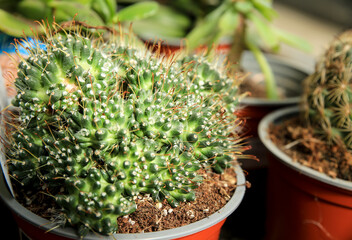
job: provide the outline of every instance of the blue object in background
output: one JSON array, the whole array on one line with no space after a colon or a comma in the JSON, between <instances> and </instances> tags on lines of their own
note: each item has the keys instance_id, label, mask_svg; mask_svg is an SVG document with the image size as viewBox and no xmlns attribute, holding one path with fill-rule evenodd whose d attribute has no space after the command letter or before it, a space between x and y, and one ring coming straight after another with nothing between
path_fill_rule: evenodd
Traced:
<instances>
[{"instance_id":1,"label":"blue object in background","mask_svg":"<svg viewBox=\"0 0 352 240\"><path fill-rule=\"evenodd\" d=\"M16 42L16 38L3 33L0 33L0 54L4 54L4 52L8 53L9 54L16 53ZM30 52L29 52L28 48L34 47L36 43L37 45L37 41L32 38L27 38L27 40L25 40L17 38L17 42L18 40L22 42L22 47L19 43L18 46L18 53L22 55L29 55ZM39 44L42 49L46 49L45 45L41 43L39 43Z\"/></svg>"}]
</instances>

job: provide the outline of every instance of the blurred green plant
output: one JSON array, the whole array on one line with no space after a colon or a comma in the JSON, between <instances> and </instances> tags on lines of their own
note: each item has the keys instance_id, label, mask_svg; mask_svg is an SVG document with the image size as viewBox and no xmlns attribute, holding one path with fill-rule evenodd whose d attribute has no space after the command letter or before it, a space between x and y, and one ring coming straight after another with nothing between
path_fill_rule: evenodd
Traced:
<instances>
[{"instance_id":1,"label":"blurred green plant","mask_svg":"<svg viewBox=\"0 0 352 240\"><path fill-rule=\"evenodd\" d=\"M185 38L192 28L208 14L216 8L221 2L221 0L173 0L171 1L155 0L160 4L157 13L143 20L133 22L133 30L140 36L145 39L155 38L159 38L169 42L174 39ZM120 6L128 6L144 0L118 0Z\"/></svg>"},{"instance_id":2,"label":"blurred green plant","mask_svg":"<svg viewBox=\"0 0 352 240\"><path fill-rule=\"evenodd\" d=\"M12 36L18 37L31 36L37 33L41 33L42 29L35 21L43 21L50 23L55 22L59 24L74 19L85 23L91 26L112 26L118 22L131 21L148 17L156 13L159 5L154 1L146 2L140 2L124 8L117 12L117 2L114 0L32 0L13 0L15 1L0 0L0 31Z\"/></svg>"},{"instance_id":3,"label":"blurred green plant","mask_svg":"<svg viewBox=\"0 0 352 240\"><path fill-rule=\"evenodd\" d=\"M133 29L136 34L144 39L162 39L169 43L171 39L185 39L187 51L191 52L201 45L205 45L210 49L220 43L224 37L231 37L232 41L228 57L232 67L231 71L239 71L242 53L247 49L252 52L260 66L266 82L267 94L268 99L277 99L278 97L274 76L262 50L266 49L274 52L278 51L283 42L308 52L312 48L305 40L276 28L272 24L273 19L279 14L272 8L271 0L174 0L170 1L162 0L155 1L135 0L18 0L10 1L0 0L0 31L16 37L31 36L40 29L34 21L44 19L50 23L54 21L60 23L74 19L92 26L113 26L120 23L127 28L133 22Z\"/></svg>"},{"instance_id":4,"label":"blurred green plant","mask_svg":"<svg viewBox=\"0 0 352 240\"><path fill-rule=\"evenodd\" d=\"M260 66L265 78L268 99L277 99L278 97L274 76L262 50L265 49L274 52L279 51L281 43L288 44L304 51L310 51L311 47L307 41L277 28L272 25L273 19L279 15L273 8L270 0L225 0L221 1L217 0L212 1L200 0L196 1L184 0L176 0L174 1L160 1L162 4L156 14L142 21L137 21L133 23L134 30L137 34L146 37L155 36L166 40L177 37L180 38L185 38L187 50L191 52L201 45L205 45L210 49L217 45L226 37L231 37L232 41L230 50L228 54L228 58L231 63L233 71L238 71L241 66L241 57L245 49L249 49L252 52ZM128 2L138 2L138 0Z\"/></svg>"},{"instance_id":5,"label":"blurred green plant","mask_svg":"<svg viewBox=\"0 0 352 240\"><path fill-rule=\"evenodd\" d=\"M196 45L203 44L218 44L223 36L230 35L233 39L230 50L227 57L234 67L233 71L237 71L240 66L241 57L245 49L249 49L253 54L259 64L265 79L267 94L267 99L278 99L278 93L271 67L267 61L262 50L263 48L273 52L278 52L282 43L287 44L305 51L310 51L311 47L307 41L277 28L272 25L272 21L278 14L272 7L271 1L266 0L226 0L213 11L206 16L203 21L198 24L186 37L190 49L194 49Z\"/></svg>"},{"instance_id":6,"label":"blurred green plant","mask_svg":"<svg viewBox=\"0 0 352 240\"><path fill-rule=\"evenodd\" d=\"M277 12L273 9L271 1L265 0L225 0L215 9L207 15L203 20L198 22L196 26L192 30L186 37L189 49L191 50L202 44L206 45L210 48L213 45L217 45L224 36L232 36L232 41L230 50L227 57L232 64L234 72L240 68L241 57L245 49L249 49L253 54L257 61L261 69L265 79L267 94L267 99L278 99L278 93L272 69L266 59L262 49L266 49L272 52L278 52L282 43L287 44L304 51L310 51L311 47L309 43L303 39L274 27L272 24L273 19L278 16Z\"/></svg>"}]
</instances>

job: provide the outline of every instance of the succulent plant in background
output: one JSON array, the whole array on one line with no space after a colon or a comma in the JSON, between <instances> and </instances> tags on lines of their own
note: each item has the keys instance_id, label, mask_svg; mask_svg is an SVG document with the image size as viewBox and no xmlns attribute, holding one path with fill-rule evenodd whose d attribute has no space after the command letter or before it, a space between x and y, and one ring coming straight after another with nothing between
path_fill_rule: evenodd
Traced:
<instances>
[{"instance_id":1,"label":"succulent plant in background","mask_svg":"<svg viewBox=\"0 0 352 240\"><path fill-rule=\"evenodd\" d=\"M213 1L200 0L198 1L176 0L178 1L161 1L159 11L152 16L141 21L134 22L133 28L137 34L146 38L160 38L168 42L168 40L176 37L185 39L185 48L191 52L200 46L204 45L212 49L220 43L226 37L232 40L231 44L231 48L227 55L229 60L232 64L235 72L239 71L241 67L241 57L243 52L248 49L253 53L260 66L265 78L268 99L278 99L278 93L272 71L261 49L277 52L282 43L291 45L307 52L312 48L305 40L276 28L271 23L278 14L273 8L270 0L235 0Z\"/></svg>"},{"instance_id":2,"label":"succulent plant in background","mask_svg":"<svg viewBox=\"0 0 352 240\"><path fill-rule=\"evenodd\" d=\"M352 132L351 107L352 97L351 93L352 71L352 30L348 30L335 38L316 66L316 71L305 80L305 84L302 107L304 121L310 125L325 139L331 142L337 142L343 140L348 149L352 150Z\"/></svg>"},{"instance_id":3,"label":"succulent plant in background","mask_svg":"<svg viewBox=\"0 0 352 240\"><path fill-rule=\"evenodd\" d=\"M204 17L218 6L220 2L219 0L195 0L191 1L187 0L175 0L171 1L153 1L159 3L159 7L156 13L142 20L133 21L133 28L135 32L145 40L150 40L161 39L167 43L174 40L179 40L185 38L191 29L195 26L198 21L202 21ZM140 2L140 0L117 0L119 5L123 7L127 7L133 4Z\"/></svg>"},{"instance_id":4,"label":"succulent plant in background","mask_svg":"<svg viewBox=\"0 0 352 240\"><path fill-rule=\"evenodd\" d=\"M246 0L240 1L225 0L215 9L211 12L200 22L196 26L187 36L188 47L192 50L200 44L205 44L209 46L217 45L224 36L231 36L232 40L229 52L227 54L229 62L233 63L233 67L235 72L241 68L241 58L244 50L248 49L252 52L258 63L264 76L267 94L267 99L278 99L278 93L274 77L271 68L266 59L262 50L265 49L274 52L278 51L282 43L291 45L305 51L309 51L311 47L305 40L276 28L271 23L278 14L273 8L270 0Z\"/></svg>"},{"instance_id":5,"label":"succulent plant in background","mask_svg":"<svg viewBox=\"0 0 352 240\"><path fill-rule=\"evenodd\" d=\"M0 0L0 19L2 23L0 26L0 30L8 35L16 37L31 36L37 33L42 33L42 29L34 21L53 23L53 22L60 23L74 20L83 22L90 26L107 26L112 27L120 22L138 20L150 16L156 13L159 5L155 2L139 2L129 6L120 11L117 11L117 2L114 0L53 0L16 0L12 1Z\"/></svg>"},{"instance_id":6,"label":"succulent plant in background","mask_svg":"<svg viewBox=\"0 0 352 240\"><path fill-rule=\"evenodd\" d=\"M113 37L109 42L87 37L78 32L52 34L50 30L43 42L47 46L43 49L32 43L31 54L19 64L15 83L18 93L12 104L18 108L18 116L12 112L5 123L7 130L6 152L10 175L21 188L45 192L53 197L62 209L61 216L65 219L64 223L78 228L79 235L83 236L90 230L103 234L110 234L117 231L117 218L135 211L136 207L134 196L149 193L155 201L166 199L173 208L181 202L195 200L195 190L203 180L198 169L220 173L225 169L233 167L246 149L238 132L240 124L233 111L238 100L237 83L222 72L220 66L215 67L201 56L176 60L159 56L125 41L123 37Z\"/></svg>"}]
</instances>

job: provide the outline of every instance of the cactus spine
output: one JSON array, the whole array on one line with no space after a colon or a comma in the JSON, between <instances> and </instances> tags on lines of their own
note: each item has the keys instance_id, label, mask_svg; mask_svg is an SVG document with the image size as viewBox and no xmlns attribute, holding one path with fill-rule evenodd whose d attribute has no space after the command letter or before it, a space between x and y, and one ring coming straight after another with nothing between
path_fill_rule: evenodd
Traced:
<instances>
[{"instance_id":1,"label":"cactus spine","mask_svg":"<svg viewBox=\"0 0 352 240\"><path fill-rule=\"evenodd\" d=\"M348 149L352 149L352 113L351 115L352 94L352 31L350 30L343 33L334 39L322 58L317 65L315 72L306 79L302 106L304 118L323 138L334 142L342 140L346 145Z\"/></svg>"},{"instance_id":2,"label":"cactus spine","mask_svg":"<svg viewBox=\"0 0 352 240\"><path fill-rule=\"evenodd\" d=\"M200 169L213 170L220 173L225 169L231 167L245 148L240 144L241 140L237 133L238 121L232 112L237 102L237 87L233 81L212 68L211 64L199 58L186 59L174 61L153 54L144 49L136 48L116 39L104 44L100 39L90 39L77 33L51 35L45 42L45 51L33 46L31 57L19 63L16 84L18 93L12 104L20 109L17 125L9 125L13 132L9 135L10 145L7 151L10 174L25 187L40 189L44 188L55 197L65 216L67 224L77 227L80 235L85 235L90 229L101 234L112 234L118 229L116 218L131 213L136 209L135 196L146 193L151 194L155 201L166 199L174 208L181 202L195 200L195 190L203 180L196 171Z\"/></svg>"}]
</instances>

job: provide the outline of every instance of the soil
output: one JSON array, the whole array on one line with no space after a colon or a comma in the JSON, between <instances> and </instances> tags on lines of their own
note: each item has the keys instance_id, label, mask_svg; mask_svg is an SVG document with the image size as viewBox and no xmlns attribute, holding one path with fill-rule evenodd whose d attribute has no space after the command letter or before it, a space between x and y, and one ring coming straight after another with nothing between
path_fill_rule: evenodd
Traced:
<instances>
[{"instance_id":1,"label":"soil","mask_svg":"<svg viewBox=\"0 0 352 240\"><path fill-rule=\"evenodd\" d=\"M352 156L351 152L347 150L345 146L342 142L338 143L330 143L321 139L318 135L314 133L313 129L305 126L301 124L298 118L294 118L285 121L281 124L269 126L269 135L272 141L284 152L290 156L293 160L327 175L333 178L338 178L350 181L352 181Z\"/></svg>"},{"instance_id":2,"label":"soil","mask_svg":"<svg viewBox=\"0 0 352 240\"><path fill-rule=\"evenodd\" d=\"M222 174L218 174L210 172L201 172L204 178L204 180L200 187L196 190L196 200L192 202L186 202L182 203L176 208L172 208L165 200L161 202L155 202L147 195L139 195L136 200L137 205L137 209L134 213L118 218L119 228L118 233L133 233L157 231L180 227L197 221L207 217L222 208L232 196L236 187L236 172L232 169L228 169ZM59 223L63 220L60 214L60 211L53 198L43 192L35 193L21 191L14 189L17 194L16 198L21 204L34 213L55 223Z\"/></svg>"},{"instance_id":3,"label":"soil","mask_svg":"<svg viewBox=\"0 0 352 240\"><path fill-rule=\"evenodd\" d=\"M175 208L170 207L166 200L160 203L154 203L150 197L145 197L138 199L137 204L138 208L135 212L127 216L117 219L120 227L119 232L122 233L130 233L147 232L164 230L187 225L202 219L212 214L223 207L231 197L236 187L236 176L233 169L229 169L222 175L211 173L203 173L204 181L202 185L196 190L196 201L181 203L179 207Z\"/></svg>"}]
</instances>

